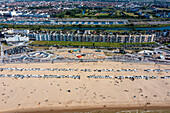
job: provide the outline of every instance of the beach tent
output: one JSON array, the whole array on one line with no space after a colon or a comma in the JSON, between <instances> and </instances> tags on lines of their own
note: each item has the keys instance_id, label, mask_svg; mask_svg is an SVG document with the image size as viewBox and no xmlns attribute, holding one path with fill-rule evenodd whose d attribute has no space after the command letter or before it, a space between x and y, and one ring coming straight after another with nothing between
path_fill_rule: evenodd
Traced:
<instances>
[{"instance_id":1,"label":"beach tent","mask_svg":"<svg viewBox=\"0 0 170 113\"><path fill-rule=\"evenodd\" d=\"M95 52L101 52L101 50L95 50Z\"/></svg>"},{"instance_id":2,"label":"beach tent","mask_svg":"<svg viewBox=\"0 0 170 113\"><path fill-rule=\"evenodd\" d=\"M77 52L77 50L72 50L75 52Z\"/></svg>"},{"instance_id":3,"label":"beach tent","mask_svg":"<svg viewBox=\"0 0 170 113\"><path fill-rule=\"evenodd\" d=\"M86 54L81 54L81 56L86 56Z\"/></svg>"},{"instance_id":4,"label":"beach tent","mask_svg":"<svg viewBox=\"0 0 170 113\"><path fill-rule=\"evenodd\" d=\"M74 51L70 50L67 52L71 53Z\"/></svg>"},{"instance_id":5,"label":"beach tent","mask_svg":"<svg viewBox=\"0 0 170 113\"><path fill-rule=\"evenodd\" d=\"M80 58L83 56L80 55L76 57Z\"/></svg>"}]
</instances>

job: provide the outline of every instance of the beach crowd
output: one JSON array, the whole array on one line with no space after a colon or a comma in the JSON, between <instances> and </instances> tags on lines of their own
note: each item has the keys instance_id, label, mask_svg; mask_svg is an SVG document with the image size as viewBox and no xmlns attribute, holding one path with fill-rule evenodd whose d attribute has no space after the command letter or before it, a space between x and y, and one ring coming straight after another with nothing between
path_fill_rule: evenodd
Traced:
<instances>
[{"instance_id":1,"label":"beach crowd","mask_svg":"<svg viewBox=\"0 0 170 113\"><path fill-rule=\"evenodd\" d=\"M112 69L93 69L95 70L89 69L82 69L78 70L80 69L76 69L68 68L70 69L62 68L0 68L0 71L76 71L89 72L93 72L91 71L98 72L137 72L140 70L136 69L120 69L116 70ZM168 72L166 73L170 72L170 69L162 69L164 70L158 69L145 69L142 71L151 72Z\"/></svg>"},{"instance_id":2,"label":"beach crowd","mask_svg":"<svg viewBox=\"0 0 170 113\"><path fill-rule=\"evenodd\" d=\"M13 78L17 79L32 78L45 78L43 79L48 78L60 78L58 79L63 78L67 78L80 79L81 76L79 75L37 75L25 74L27 75L21 74L0 74L0 78ZM147 80L154 79L158 79L158 76L120 76L114 75L116 76L104 75L91 75L87 76L87 78L92 79L120 79L118 80L128 79L133 81L137 79L143 79ZM170 76L161 76L160 79L170 79Z\"/></svg>"}]
</instances>

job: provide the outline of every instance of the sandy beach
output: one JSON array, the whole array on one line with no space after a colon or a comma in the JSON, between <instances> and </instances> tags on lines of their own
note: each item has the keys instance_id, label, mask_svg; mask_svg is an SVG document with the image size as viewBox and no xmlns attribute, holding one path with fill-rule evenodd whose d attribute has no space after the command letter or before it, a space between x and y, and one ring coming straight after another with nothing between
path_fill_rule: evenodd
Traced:
<instances>
[{"instance_id":1,"label":"sandy beach","mask_svg":"<svg viewBox=\"0 0 170 113\"><path fill-rule=\"evenodd\" d=\"M40 78L26 78L22 79L8 78L0 78L0 113L6 113L4 112L13 113L18 111L23 112L29 111L52 110L64 110L85 109L92 108L90 109L99 108L132 108L163 107L170 108L170 79L160 79L161 76L169 76L170 74L166 72L147 72L143 69L169 69L169 65L154 64L152 63L133 63L111 62L106 62L84 63L77 63L73 62L71 63L43 63L35 64L37 63L29 64L12 64L0 65L0 68L60 68L85 69L123 69L138 69L138 72L99 72L65 71L6 71L1 71L0 74L33 74L44 75L42 74L51 75L79 75L82 77L79 79L63 78L50 78L46 79ZM158 76L158 79L144 80L146 79L139 79L132 81L133 80L124 79L120 80L116 79L101 79L87 78L88 75L93 75L93 74L97 75L126 76L131 76L129 75L138 76Z\"/></svg>"}]
</instances>

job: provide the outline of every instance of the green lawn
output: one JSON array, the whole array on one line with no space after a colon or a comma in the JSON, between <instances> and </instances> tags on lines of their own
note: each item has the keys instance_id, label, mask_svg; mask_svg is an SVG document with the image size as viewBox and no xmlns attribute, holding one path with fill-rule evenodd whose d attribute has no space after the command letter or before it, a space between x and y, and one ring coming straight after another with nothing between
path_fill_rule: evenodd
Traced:
<instances>
[{"instance_id":1,"label":"green lawn","mask_svg":"<svg viewBox=\"0 0 170 113\"><path fill-rule=\"evenodd\" d=\"M163 43L166 45L170 44L170 43Z\"/></svg>"},{"instance_id":2,"label":"green lawn","mask_svg":"<svg viewBox=\"0 0 170 113\"><path fill-rule=\"evenodd\" d=\"M110 14L106 13L101 13L97 16L108 16Z\"/></svg>"},{"instance_id":3,"label":"green lawn","mask_svg":"<svg viewBox=\"0 0 170 113\"><path fill-rule=\"evenodd\" d=\"M133 13L129 13L123 12L127 15L133 17L138 17L138 15L136 15Z\"/></svg>"},{"instance_id":4,"label":"green lawn","mask_svg":"<svg viewBox=\"0 0 170 113\"><path fill-rule=\"evenodd\" d=\"M93 45L97 47L120 47L124 45L136 45L143 44L141 45L146 44L156 44L154 42L144 43L114 43L100 42L78 42L64 41L35 41L30 44L32 45L63 45L78 46L93 46Z\"/></svg>"},{"instance_id":5,"label":"green lawn","mask_svg":"<svg viewBox=\"0 0 170 113\"><path fill-rule=\"evenodd\" d=\"M125 27L129 28L140 27L138 28L147 27L165 27L170 26L170 24L166 24L150 25L146 24L142 25L135 25L131 24L127 25L18 25L4 24L0 24L1 25L5 26L7 28L22 29L30 29L39 30L44 29L48 30L55 29L62 27L76 27L83 28L81 27L94 28L96 27L101 28L120 28Z\"/></svg>"}]
</instances>

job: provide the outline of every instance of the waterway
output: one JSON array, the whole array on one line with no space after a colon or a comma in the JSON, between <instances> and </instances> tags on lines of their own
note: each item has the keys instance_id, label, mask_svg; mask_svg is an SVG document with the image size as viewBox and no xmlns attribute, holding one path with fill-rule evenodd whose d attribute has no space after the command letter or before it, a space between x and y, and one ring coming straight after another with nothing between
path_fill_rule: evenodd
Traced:
<instances>
[{"instance_id":1,"label":"waterway","mask_svg":"<svg viewBox=\"0 0 170 113\"><path fill-rule=\"evenodd\" d=\"M92 27L79 27L81 28L77 27L58 27L57 29L61 29L61 30L65 29L80 30L114 30L112 31L117 30L124 30L128 31L135 30L145 30L143 31L150 30L162 30L160 31L166 30L170 30L170 26L166 26L168 27L156 27L140 28L132 28L126 27L112 28L108 28ZM28 25L26 24L31 25L35 25L33 24L38 25L42 25L40 24L45 25L50 25L50 22L46 21L48 22L45 21L41 22L40 21L36 22L32 21L24 22L26 21L16 21L18 22L11 21L8 21L4 22L0 22L1 23L5 23L12 24L14 23L15 25L19 25L23 24ZM45 27L48 29L56 29L56 28ZM0 28L5 27L5 26L0 25ZM101 23L101 25L103 25L106 23ZM97 23L94 23L95 26ZM120 24L124 24L122 23L117 23ZM87 24L90 25L90 24L91 23Z\"/></svg>"},{"instance_id":2,"label":"waterway","mask_svg":"<svg viewBox=\"0 0 170 113\"><path fill-rule=\"evenodd\" d=\"M82 22L78 21L72 22L74 21L70 22L64 21L59 22L55 21L57 22L53 21L0 21L0 23L12 24L19 25L24 25L22 24L29 25L48 25L46 24L51 25L72 25L72 24L76 25L80 24L85 25L113 25L118 24L116 25L126 24L126 22L121 21L123 22Z\"/></svg>"},{"instance_id":3,"label":"waterway","mask_svg":"<svg viewBox=\"0 0 170 113\"><path fill-rule=\"evenodd\" d=\"M74 27L59 27L56 29L62 29L60 30L66 29L79 30L124 30L128 31L135 30L145 30L143 31L148 30L162 30L160 31L166 30L170 30L170 26L166 26L168 27L158 27L144 28L130 28L126 27L118 28L100 28L94 27L90 28L82 27L84 28ZM49 27L48 29L50 29ZM52 27L51 29L53 29Z\"/></svg>"}]
</instances>

